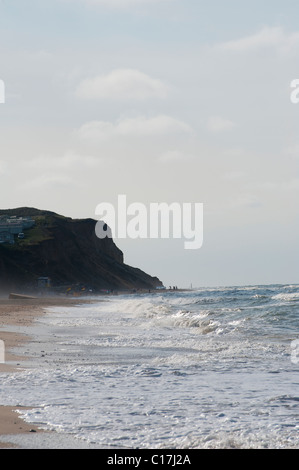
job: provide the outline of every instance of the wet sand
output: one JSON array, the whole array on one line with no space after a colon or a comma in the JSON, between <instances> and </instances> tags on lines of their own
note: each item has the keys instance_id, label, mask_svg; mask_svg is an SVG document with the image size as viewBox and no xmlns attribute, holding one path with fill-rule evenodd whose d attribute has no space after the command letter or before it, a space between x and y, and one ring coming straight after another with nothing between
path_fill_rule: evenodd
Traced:
<instances>
[{"instance_id":1,"label":"wet sand","mask_svg":"<svg viewBox=\"0 0 299 470\"><path fill-rule=\"evenodd\" d=\"M16 372L22 368L22 360L27 359L25 356L18 356L13 353L12 349L20 346L30 340L30 337L25 334L21 334L9 331L9 326L29 326L38 317L43 315L46 307L66 305L77 305L80 303L92 302L89 299L57 297L44 297L28 299L10 299L8 297L0 297L0 340L3 341L5 346L4 363L0 363L0 381L2 373ZM16 445L1 442L1 436L13 435L23 433L29 433L44 432L36 427L23 421L18 415L17 411L22 409L22 407L10 406L2 406L0 402L0 448L12 448Z\"/></svg>"}]
</instances>

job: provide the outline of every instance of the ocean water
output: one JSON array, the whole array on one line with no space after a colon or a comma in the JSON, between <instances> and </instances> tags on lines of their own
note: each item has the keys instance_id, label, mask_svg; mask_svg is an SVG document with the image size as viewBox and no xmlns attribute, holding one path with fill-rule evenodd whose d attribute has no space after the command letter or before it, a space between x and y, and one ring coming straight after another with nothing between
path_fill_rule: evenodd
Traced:
<instances>
[{"instance_id":1,"label":"ocean water","mask_svg":"<svg viewBox=\"0 0 299 470\"><path fill-rule=\"evenodd\" d=\"M30 356L24 364L27 368L22 372L1 374L0 404L33 407L21 413L26 420L66 436L72 436L80 442L103 448L157 449L232 448L299 448L299 285L271 285L263 286L204 288L183 292L177 291L138 295L109 296L96 299L94 303L68 307L47 308L47 313L25 331L34 339L16 351Z\"/></svg>"}]
</instances>

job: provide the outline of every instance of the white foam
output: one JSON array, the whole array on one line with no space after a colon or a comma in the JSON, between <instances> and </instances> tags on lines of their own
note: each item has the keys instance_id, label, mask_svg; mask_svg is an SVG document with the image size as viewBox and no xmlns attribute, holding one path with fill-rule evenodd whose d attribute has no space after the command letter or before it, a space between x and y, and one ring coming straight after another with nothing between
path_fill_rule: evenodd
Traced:
<instances>
[{"instance_id":1,"label":"white foam","mask_svg":"<svg viewBox=\"0 0 299 470\"><path fill-rule=\"evenodd\" d=\"M273 296L272 297L273 300L279 300L290 301L294 301L299 300L299 293L297 292L295 293L283 293L277 294Z\"/></svg>"}]
</instances>

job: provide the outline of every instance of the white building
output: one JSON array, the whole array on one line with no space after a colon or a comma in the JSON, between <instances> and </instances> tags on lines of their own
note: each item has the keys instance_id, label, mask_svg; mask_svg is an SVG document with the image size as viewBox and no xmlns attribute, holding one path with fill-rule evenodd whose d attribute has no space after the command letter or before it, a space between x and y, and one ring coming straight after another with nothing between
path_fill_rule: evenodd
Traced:
<instances>
[{"instance_id":1,"label":"white building","mask_svg":"<svg viewBox=\"0 0 299 470\"><path fill-rule=\"evenodd\" d=\"M35 221L29 217L25 217L9 216L4 215L0 217L0 243L9 243L13 244L15 235L22 233L27 229L32 227L35 223Z\"/></svg>"}]
</instances>

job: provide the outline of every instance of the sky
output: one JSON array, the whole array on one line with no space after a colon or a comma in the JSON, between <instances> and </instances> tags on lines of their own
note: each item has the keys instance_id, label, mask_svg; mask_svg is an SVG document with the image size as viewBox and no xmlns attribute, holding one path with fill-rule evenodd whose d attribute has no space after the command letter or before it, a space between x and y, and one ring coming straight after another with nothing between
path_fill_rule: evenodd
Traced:
<instances>
[{"instance_id":1,"label":"sky","mask_svg":"<svg viewBox=\"0 0 299 470\"><path fill-rule=\"evenodd\" d=\"M298 241L299 237L299 105L291 102L291 82L299 77L299 3L292 0L250 1L234 0L27 0L0 0L0 79L5 85L5 103L0 104L0 189L2 209L27 206L50 210L74 218L96 218L96 207L103 202L111 203L117 209L118 195L126 195L128 204L140 203L147 207L152 203L203 203L203 243L200 249L184 249L184 239L133 239L129 237L114 240L124 254L125 262L160 278L166 286L175 285L182 287L299 283Z\"/></svg>"}]
</instances>

